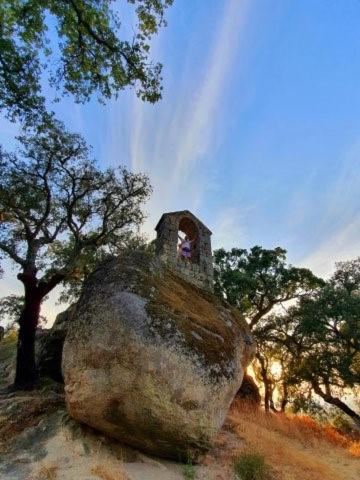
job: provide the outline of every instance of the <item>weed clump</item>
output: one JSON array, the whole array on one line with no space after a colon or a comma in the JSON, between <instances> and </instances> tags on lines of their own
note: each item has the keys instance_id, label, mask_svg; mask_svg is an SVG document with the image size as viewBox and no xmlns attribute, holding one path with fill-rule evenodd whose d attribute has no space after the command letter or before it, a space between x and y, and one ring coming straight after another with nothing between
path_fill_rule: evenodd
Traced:
<instances>
[{"instance_id":1,"label":"weed clump","mask_svg":"<svg viewBox=\"0 0 360 480\"><path fill-rule=\"evenodd\" d=\"M195 480L196 476L196 472L195 467L193 463L193 459L190 451L189 450L186 463L183 466L182 472L185 480Z\"/></svg>"},{"instance_id":2,"label":"weed clump","mask_svg":"<svg viewBox=\"0 0 360 480\"><path fill-rule=\"evenodd\" d=\"M195 478L195 468L193 464L192 463L188 463L184 465L183 470L183 475L185 480L194 480Z\"/></svg>"},{"instance_id":3,"label":"weed clump","mask_svg":"<svg viewBox=\"0 0 360 480\"><path fill-rule=\"evenodd\" d=\"M261 454L248 452L243 453L237 457L234 463L234 470L240 480L271 480L270 468L266 463L264 458Z\"/></svg>"}]
</instances>

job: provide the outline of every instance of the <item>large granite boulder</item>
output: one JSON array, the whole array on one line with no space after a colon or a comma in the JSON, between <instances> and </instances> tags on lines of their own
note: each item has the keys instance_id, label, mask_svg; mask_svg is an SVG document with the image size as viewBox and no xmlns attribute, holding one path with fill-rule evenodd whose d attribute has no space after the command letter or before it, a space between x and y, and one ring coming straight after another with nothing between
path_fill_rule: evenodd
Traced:
<instances>
[{"instance_id":1,"label":"large granite boulder","mask_svg":"<svg viewBox=\"0 0 360 480\"><path fill-rule=\"evenodd\" d=\"M63 345L71 319L71 314L75 306L70 306L68 309L58 314L53 325L50 329L46 329L38 330L36 338L36 362L39 373L43 376L47 376L58 382L63 382L63 377L61 367Z\"/></svg>"},{"instance_id":2,"label":"large granite boulder","mask_svg":"<svg viewBox=\"0 0 360 480\"><path fill-rule=\"evenodd\" d=\"M146 253L134 252L106 262L91 275L84 287L82 295L72 315L63 350L63 370L67 408L72 417L132 446L156 455L178 459L195 458L198 453L206 451L223 423L229 407L242 382L244 370L254 356L255 346L245 322L235 310L209 293L198 289L158 265Z\"/></svg>"}]
</instances>

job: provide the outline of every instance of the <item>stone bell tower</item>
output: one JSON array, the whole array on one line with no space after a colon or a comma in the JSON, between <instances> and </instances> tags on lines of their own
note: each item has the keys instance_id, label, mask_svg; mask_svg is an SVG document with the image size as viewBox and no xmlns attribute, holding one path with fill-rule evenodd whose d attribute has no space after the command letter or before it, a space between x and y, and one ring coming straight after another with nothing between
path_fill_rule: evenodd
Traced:
<instances>
[{"instance_id":1,"label":"stone bell tower","mask_svg":"<svg viewBox=\"0 0 360 480\"><path fill-rule=\"evenodd\" d=\"M211 232L197 217L187 210L182 211L172 212L163 214L155 229L157 233L156 244L156 254L163 262L167 264L179 275L189 282L200 288L213 291L213 263L211 245ZM194 241L192 244L191 261L185 261L178 257L177 252L179 242L178 235L185 236Z\"/></svg>"}]
</instances>

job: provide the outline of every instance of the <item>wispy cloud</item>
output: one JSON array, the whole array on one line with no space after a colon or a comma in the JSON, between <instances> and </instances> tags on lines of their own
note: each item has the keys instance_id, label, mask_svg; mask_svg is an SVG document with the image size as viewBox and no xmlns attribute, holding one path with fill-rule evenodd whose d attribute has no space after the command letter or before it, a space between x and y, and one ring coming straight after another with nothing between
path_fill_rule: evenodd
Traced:
<instances>
[{"instance_id":1,"label":"wispy cloud","mask_svg":"<svg viewBox=\"0 0 360 480\"><path fill-rule=\"evenodd\" d=\"M255 204L246 206L242 205L240 206L229 206L219 209L219 213L214 217L212 226L214 235L212 245L214 249L221 248L230 249L234 247L245 247L247 244L248 231L247 233L248 220L249 216L253 213L256 208Z\"/></svg>"},{"instance_id":2,"label":"wispy cloud","mask_svg":"<svg viewBox=\"0 0 360 480\"><path fill-rule=\"evenodd\" d=\"M312 269L316 274L324 277L328 277L333 273L335 266L335 262L354 259L360 255L360 217L358 216L333 234L321 243L319 247L317 248L302 260L301 264Z\"/></svg>"},{"instance_id":3,"label":"wispy cloud","mask_svg":"<svg viewBox=\"0 0 360 480\"><path fill-rule=\"evenodd\" d=\"M143 162L145 156L143 150L143 118L142 109L138 98L134 98L133 106L131 114L132 133L130 140L130 155L132 167L134 171L142 171L144 168Z\"/></svg>"},{"instance_id":4,"label":"wispy cloud","mask_svg":"<svg viewBox=\"0 0 360 480\"><path fill-rule=\"evenodd\" d=\"M150 233L158 216L166 210L188 208L194 210L201 208L210 168L208 153L216 150L216 133L218 124L221 120L224 92L231 75L235 57L239 54L240 40L244 30L249 9L249 1L228 0L225 4L215 30L203 65L199 65L185 78L171 79L174 90L165 95L163 100L154 108L135 101L129 116L132 126L129 143L129 150L132 168L137 171L141 170L149 173L154 189L154 194L149 206L152 215L144 229ZM166 49L164 45L158 45L164 53L166 65Z\"/></svg>"},{"instance_id":5,"label":"wispy cloud","mask_svg":"<svg viewBox=\"0 0 360 480\"><path fill-rule=\"evenodd\" d=\"M206 154L212 142L212 135L216 123L217 111L221 105L221 100L231 69L233 59L237 50L239 40L247 17L248 1L230 0L226 4L219 30L215 34L215 40L206 71L201 85L192 100L192 107L188 110L186 119L182 123L186 128L182 137L176 153L176 166L174 170L174 176L185 175L199 159Z\"/></svg>"}]
</instances>

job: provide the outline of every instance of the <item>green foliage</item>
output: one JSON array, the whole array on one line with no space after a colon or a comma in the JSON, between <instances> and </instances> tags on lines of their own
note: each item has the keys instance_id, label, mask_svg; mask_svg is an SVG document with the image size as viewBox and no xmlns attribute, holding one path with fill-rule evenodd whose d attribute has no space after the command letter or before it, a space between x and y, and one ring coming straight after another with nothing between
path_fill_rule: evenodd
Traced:
<instances>
[{"instance_id":1,"label":"green foliage","mask_svg":"<svg viewBox=\"0 0 360 480\"><path fill-rule=\"evenodd\" d=\"M251 453L247 452L242 454L235 460L234 465L234 470L240 480L271 480L271 474L269 466L266 463L264 458L261 454L255 453Z\"/></svg>"},{"instance_id":2,"label":"green foliage","mask_svg":"<svg viewBox=\"0 0 360 480\"><path fill-rule=\"evenodd\" d=\"M196 475L195 468L193 464L189 462L183 466L183 475L186 480L194 480Z\"/></svg>"},{"instance_id":3,"label":"green foliage","mask_svg":"<svg viewBox=\"0 0 360 480\"><path fill-rule=\"evenodd\" d=\"M174 0L127 0L135 11L137 21L131 38L120 38L121 22L115 3L111 0L98 1L94 0L3 0L0 4L0 109L6 109L10 118L23 117L30 123L39 115L45 115L45 106L41 83L44 78L62 94L72 94L77 102L87 102L93 93L97 93L100 100L106 100L127 86L134 87L138 96L143 100L155 103L161 96L161 64L151 62L149 55L151 37L156 34L161 26L165 25L164 11ZM52 44L49 36L49 25L57 37Z\"/></svg>"},{"instance_id":4,"label":"green foliage","mask_svg":"<svg viewBox=\"0 0 360 480\"><path fill-rule=\"evenodd\" d=\"M289 356L285 349L269 336L269 330L273 322L269 315L274 307L287 301L309 296L324 284L323 280L317 277L308 269L294 267L286 263L286 250L279 247L271 250L256 246L249 250L233 248L230 252L221 249L214 252L215 263L214 268L215 292L244 313L255 337L258 345L254 368L257 379L264 384L264 402L266 410L275 408L273 394L276 385L280 400L280 410L285 410L291 390L287 382L287 361ZM281 365L280 375L275 376L271 369L274 362Z\"/></svg>"},{"instance_id":5,"label":"green foliage","mask_svg":"<svg viewBox=\"0 0 360 480\"><path fill-rule=\"evenodd\" d=\"M19 138L21 148L15 153L0 152L2 175L0 179L0 251L20 266L23 273L18 277L23 281L33 279L32 287L39 289L38 293L42 298L59 283L65 281L72 285L80 283L92 267L115 249L131 239L133 230L137 228L144 218L141 207L151 191L147 177L141 174L132 174L126 168L99 170L94 161L89 158L89 152L83 139L78 135L66 133L61 123L53 121L34 133ZM10 297L1 302L2 312L15 319L21 309L21 299ZM39 272L43 278L38 279Z\"/></svg>"},{"instance_id":6,"label":"green foliage","mask_svg":"<svg viewBox=\"0 0 360 480\"><path fill-rule=\"evenodd\" d=\"M347 434L351 434L354 431L353 424L349 419L349 417L348 417L342 413L337 411L330 419L332 425L338 430Z\"/></svg>"},{"instance_id":7,"label":"green foliage","mask_svg":"<svg viewBox=\"0 0 360 480\"><path fill-rule=\"evenodd\" d=\"M315 276L309 269L297 268L286 264L286 250L279 247L272 250L268 250L256 245L249 250L233 248L230 252L221 249L214 252L215 266L214 270L215 284L215 290L217 294L226 298L228 302L240 309L249 319L250 327L255 326L262 317L270 312L275 305L309 294L321 286L324 282Z\"/></svg>"},{"instance_id":8,"label":"green foliage","mask_svg":"<svg viewBox=\"0 0 360 480\"><path fill-rule=\"evenodd\" d=\"M0 324L6 325L8 328L12 328L15 324L19 317L23 308L24 300L24 296L10 295L0 299Z\"/></svg>"},{"instance_id":9,"label":"green foliage","mask_svg":"<svg viewBox=\"0 0 360 480\"><path fill-rule=\"evenodd\" d=\"M6 360L8 360L12 357L16 350L17 338L18 338L16 329L9 329L5 334L1 342L0 353L0 362L2 362Z\"/></svg>"},{"instance_id":10,"label":"green foliage","mask_svg":"<svg viewBox=\"0 0 360 480\"><path fill-rule=\"evenodd\" d=\"M27 129L25 134L19 137L20 148L14 154L0 150L0 164L2 172L0 179L0 251L20 269L18 276L24 287L24 301L19 321L19 336L15 385L22 388L33 387L37 381L35 358L35 333L40 317L41 304L49 292L62 282L74 285L81 282L97 261L110 254L112 248L122 244L136 230L143 220L142 206L152 190L146 175L130 173L126 168L100 170L89 156L89 151L82 137L67 132L61 123L49 118L47 122L32 131ZM70 297L76 297L78 289Z\"/></svg>"},{"instance_id":11,"label":"green foliage","mask_svg":"<svg viewBox=\"0 0 360 480\"><path fill-rule=\"evenodd\" d=\"M296 339L293 334L294 341L302 340L302 348L299 352L296 364L293 369L295 382L298 378L311 382L318 391L318 385L324 385L328 391L329 385L338 388L353 387L360 384L360 371L358 362L360 351L360 258L349 262L337 263L337 269L331 280L313 297L302 300L298 309L293 312L293 320L297 326Z\"/></svg>"},{"instance_id":12,"label":"green foliage","mask_svg":"<svg viewBox=\"0 0 360 480\"><path fill-rule=\"evenodd\" d=\"M262 338L264 344L278 355L280 351L285 360L284 365L285 382L293 391L294 408L306 409L312 406L311 395L316 392L326 403L339 409L360 425L360 416L345 401L345 394L350 388L355 392L360 386L360 371L359 367L360 347L360 258L348 262L338 263L336 272L330 280L310 296L302 298L297 306L291 307L286 314L270 317L256 327L257 337ZM301 396L306 394L306 401L301 401Z\"/></svg>"},{"instance_id":13,"label":"green foliage","mask_svg":"<svg viewBox=\"0 0 360 480\"><path fill-rule=\"evenodd\" d=\"M296 414L300 413L304 413L309 415L315 418L320 422L324 422L328 418L328 414L324 407L324 404L321 404L315 399L310 396L308 397L300 393L299 394L295 394L292 400L291 412Z\"/></svg>"},{"instance_id":14,"label":"green foliage","mask_svg":"<svg viewBox=\"0 0 360 480\"><path fill-rule=\"evenodd\" d=\"M0 324L5 325L7 331L12 329L16 327L19 318L24 306L24 297L16 295L10 295L0 299ZM42 315L40 317L40 321L42 325L46 325L48 319Z\"/></svg>"},{"instance_id":15,"label":"green foliage","mask_svg":"<svg viewBox=\"0 0 360 480\"><path fill-rule=\"evenodd\" d=\"M0 341L0 387L1 387L8 383L8 379L9 371L11 371L13 361L16 355L17 341L18 337L16 329L9 329L5 334L5 335Z\"/></svg>"},{"instance_id":16,"label":"green foliage","mask_svg":"<svg viewBox=\"0 0 360 480\"><path fill-rule=\"evenodd\" d=\"M187 454L187 458L182 470L184 478L187 480L194 480L196 476L195 465L194 467L193 460L193 455L191 451L189 450Z\"/></svg>"}]
</instances>

